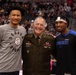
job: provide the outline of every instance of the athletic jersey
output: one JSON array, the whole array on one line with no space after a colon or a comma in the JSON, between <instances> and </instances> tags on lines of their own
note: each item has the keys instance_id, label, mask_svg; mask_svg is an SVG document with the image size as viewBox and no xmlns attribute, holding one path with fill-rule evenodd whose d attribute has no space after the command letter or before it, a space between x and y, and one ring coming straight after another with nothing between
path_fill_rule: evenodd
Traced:
<instances>
[{"instance_id":1,"label":"athletic jersey","mask_svg":"<svg viewBox=\"0 0 76 75\"><path fill-rule=\"evenodd\" d=\"M24 27L20 26L16 27L18 28L13 28L9 25L8 24L0 26L0 72L6 72L19 71L21 68L21 45L24 37L26 33L26 31Z\"/></svg>"},{"instance_id":2,"label":"athletic jersey","mask_svg":"<svg viewBox=\"0 0 76 75\"><path fill-rule=\"evenodd\" d=\"M65 72L70 73L72 73L70 72L74 70L74 65L76 67L75 63L76 65L76 32L72 30L70 30L67 34L61 35L63 34L59 34L56 38L56 46L57 58L56 56L57 60L57 72L58 74L56 75L64 75L61 73L67 73Z\"/></svg>"}]
</instances>

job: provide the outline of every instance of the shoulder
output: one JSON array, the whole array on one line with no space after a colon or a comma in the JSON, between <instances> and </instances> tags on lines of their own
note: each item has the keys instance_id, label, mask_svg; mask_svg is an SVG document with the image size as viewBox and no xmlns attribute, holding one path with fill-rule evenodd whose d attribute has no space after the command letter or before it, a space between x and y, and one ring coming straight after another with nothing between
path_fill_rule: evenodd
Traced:
<instances>
[{"instance_id":1,"label":"shoulder","mask_svg":"<svg viewBox=\"0 0 76 75\"><path fill-rule=\"evenodd\" d=\"M31 32L30 34L26 34L25 37L28 38L32 38L33 36L33 34Z\"/></svg>"},{"instance_id":2,"label":"shoulder","mask_svg":"<svg viewBox=\"0 0 76 75\"><path fill-rule=\"evenodd\" d=\"M26 29L22 26L18 26L19 29L21 29L25 30Z\"/></svg>"},{"instance_id":3,"label":"shoulder","mask_svg":"<svg viewBox=\"0 0 76 75\"><path fill-rule=\"evenodd\" d=\"M18 26L19 31L20 31L26 35L26 29L22 26Z\"/></svg>"},{"instance_id":4,"label":"shoulder","mask_svg":"<svg viewBox=\"0 0 76 75\"><path fill-rule=\"evenodd\" d=\"M56 38L62 35L60 33L56 35Z\"/></svg>"},{"instance_id":5,"label":"shoulder","mask_svg":"<svg viewBox=\"0 0 76 75\"><path fill-rule=\"evenodd\" d=\"M70 30L69 34L73 34L72 35L76 36L76 31L72 30Z\"/></svg>"},{"instance_id":6,"label":"shoulder","mask_svg":"<svg viewBox=\"0 0 76 75\"><path fill-rule=\"evenodd\" d=\"M8 25L1 25L0 28L0 32L5 30L7 26Z\"/></svg>"},{"instance_id":7,"label":"shoulder","mask_svg":"<svg viewBox=\"0 0 76 75\"><path fill-rule=\"evenodd\" d=\"M5 31L6 33L7 26L5 25L1 25L0 28L0 38L3 34L4 36Z\"/></svg>"},{"instance_id":8,"label":"shoulder","mask_svg":"<svg viewBox=\"0 0 76 75\"><path fill-rule=\"evenodd\" d=\"M1 27L2 29L8 26L6 25L8 24L3 24L5 25L0 25L0 29Z\"/></svg>"},{"instance_id":9,"label":"shoulder","mask_svg":"<svg viewBox=\"0 0 76 75\"><path fill-rule=\"evenodd\" d=\"M56 37L52 34L50 33L46 33L42 35L44 36L42 37L50 39L54 39Z\"/></svg>"}]
</instances>

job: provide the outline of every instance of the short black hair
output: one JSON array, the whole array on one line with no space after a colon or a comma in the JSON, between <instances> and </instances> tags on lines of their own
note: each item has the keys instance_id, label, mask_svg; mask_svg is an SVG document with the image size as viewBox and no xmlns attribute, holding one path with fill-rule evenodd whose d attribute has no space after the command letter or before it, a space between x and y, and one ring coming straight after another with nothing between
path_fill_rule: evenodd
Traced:
<instances>
[{"instance_id":1,"label":"short black hair","mask_svg":"<svg viewBox=\"0 0 76 75\"><path fill-rule=\"evenodd\" d=\"M56 16L54 20L54 28L55 26L55 22L58 17L60 17L60 18L65 20L65 22L66 20L68 25L66 26L69 27L69 20L67 16L61 15L60 16Z\"/></svg>"},{"instance_id":2,"label":"short black hair","mask_svg":"<svg viewBox=\"0 0 76 75\"><path fill-rule=\"evenodd\" d=\"M25 12L25 10L20 6L16 6L18 5L14 6L10 6L7 10L8 14L9 15L12 10L19 10L20 11L22 16L24 16Z\"/></svg>"}]
</instances>

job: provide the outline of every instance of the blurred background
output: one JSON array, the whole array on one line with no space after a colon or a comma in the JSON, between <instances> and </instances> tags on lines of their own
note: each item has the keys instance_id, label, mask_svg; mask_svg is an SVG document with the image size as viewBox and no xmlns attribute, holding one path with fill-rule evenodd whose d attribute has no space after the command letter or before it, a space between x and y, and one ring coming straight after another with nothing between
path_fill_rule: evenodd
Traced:
<instances>
[{"instance_id":1,"label":"blurred background","mask_svg":"<svg viewBox=\"0 0 76 75\"><path fill-rule=\"evenodd\" d=\"M69 23L69 28L75 30L76 32L76 0L0 0L0 25L7 24L8 24L10 20L9 21L8 14L7 16L8 11L5 11L12 5L17 5L22 6L25 10L25 16L23 16L23 18L20 24L20 25L24 26L27 31L27 33L31 33L33 29L32 26L33 23L35 18L38 16L42 16L46 19L47 23L46 31L47 33L51 33L55 35L56 37L57 33L54 28L53 26L54 24L54 18L58 15L66 15L69 19L70 25Z\"/></svg>"}]
</instances>

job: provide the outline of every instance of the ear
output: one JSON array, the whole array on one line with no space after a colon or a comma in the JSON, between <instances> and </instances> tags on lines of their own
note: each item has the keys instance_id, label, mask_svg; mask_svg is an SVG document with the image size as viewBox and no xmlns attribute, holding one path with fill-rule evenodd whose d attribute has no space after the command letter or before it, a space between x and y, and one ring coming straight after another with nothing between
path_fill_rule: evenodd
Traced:
<instances>
[{"instance_id":1,"label":"ear","mask_svg":"<svg viewBox=\"0 0 76 75\"><path fill-rule=\"evenodd\" d=\"M47 23L46 22L45 27L47 27Z\"/></svg>"},{"instance_id":2,"label":"ear","mask_svg":"<svg viewBox=\"0 0 76 75\"><path fill-rule=\"evenodd\" d=\"M66 27L68 27L68 23L65 23Z\"/></svg>"}]
</instances>

